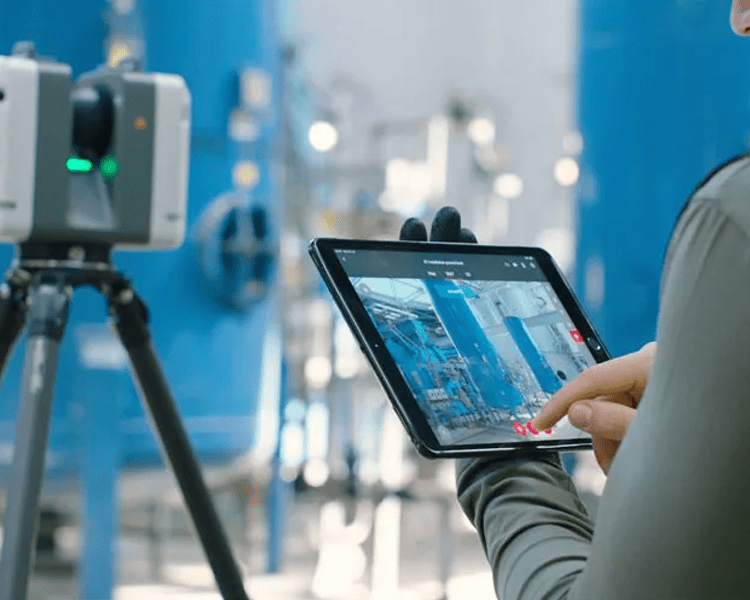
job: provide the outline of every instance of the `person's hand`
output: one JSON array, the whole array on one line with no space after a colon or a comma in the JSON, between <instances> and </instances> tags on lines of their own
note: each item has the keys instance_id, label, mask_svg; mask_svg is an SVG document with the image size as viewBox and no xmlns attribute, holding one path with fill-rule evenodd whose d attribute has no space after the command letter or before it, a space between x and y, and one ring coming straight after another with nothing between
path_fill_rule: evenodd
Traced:
<instances>
[{"instance_id":1,"label":"person's hand","mask_svg":"<svg viewBox=\"0 0 750 600\"><path fill-rule=\"evenodd\" d=\"M651 342L638 351L589 368L551 397L548 403L532 421L539 431L549 429L567 413L570 422L580 429L592 434L594 453L602 470L607 473L643 394L649 377L656 350L656 342Z\"/></svg>"},{"instance_id":2,"label":"person's hand","mask_svg":"<svg viewBox=\"0 0 750 600\"><path fill-rule=\"evenodd\" d=\"M446 242L477 243L477 239L473 232L468 229L461 228L461 216L456 208L448 206L440 209L436 214L432 223L429 240L435 242ZM402 226L399 239L411 241L428 241L427 231L423 222L416 218L409 218Z\"/></svg>"}]
</instances>

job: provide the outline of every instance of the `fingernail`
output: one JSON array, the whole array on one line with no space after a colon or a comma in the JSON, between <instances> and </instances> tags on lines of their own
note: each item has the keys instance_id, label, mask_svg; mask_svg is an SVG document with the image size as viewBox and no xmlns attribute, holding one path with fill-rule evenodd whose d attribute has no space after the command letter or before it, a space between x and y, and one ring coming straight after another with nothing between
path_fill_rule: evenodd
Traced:
<instances>
[{"instance_id":1,"label":"fingernail","mask_svg":"<svg viewBox=\"0 0 750 600\"><path fill-rule=\"evenodd\" d=\"M585 430L588 426L591 419L592 413L591 407L585 404L580 404L580 403L573 406L570 411L568 416L571 423L578 428Z\"/></svg>"},{"instance_id":2,"label":"fingernail","mask_svg":"<svg viewBox=\"0 0 750 600\"><path fill-rule=\"evenodd\" d=\"M739 26L741 31L746 32L750 27L750 10L746 10L740 17Z\"/></svg>"}]
</instances>

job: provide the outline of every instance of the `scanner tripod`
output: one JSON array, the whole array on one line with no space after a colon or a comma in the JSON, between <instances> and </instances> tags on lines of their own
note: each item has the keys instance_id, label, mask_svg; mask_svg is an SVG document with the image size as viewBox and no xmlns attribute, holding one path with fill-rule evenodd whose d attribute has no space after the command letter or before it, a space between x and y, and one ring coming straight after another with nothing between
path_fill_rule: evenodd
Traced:
<instances>
[{"instance_id":1,"label":"scanner tripod","mask_svg":"<svg viewBox=\"0 0 750 600\"><path fill-rule=\"evenodd\" d=\"M17 257L0 288L0 375L4 369L11 349L26 324L28 331L11 475L0 564L0 596L5 600L25 600L26 595L49 429L58 356L74 288L90 284L106 296L117 333L127 352L141 392L141 397L149 412L164 451L171 464L222 596L226 600L248 600L239 570L201 474L199 464L190 444L151 339L147 307L124 276L116 271L110 259L111 245L25 242L19 244Z\"/></svg>"}]
</instances>

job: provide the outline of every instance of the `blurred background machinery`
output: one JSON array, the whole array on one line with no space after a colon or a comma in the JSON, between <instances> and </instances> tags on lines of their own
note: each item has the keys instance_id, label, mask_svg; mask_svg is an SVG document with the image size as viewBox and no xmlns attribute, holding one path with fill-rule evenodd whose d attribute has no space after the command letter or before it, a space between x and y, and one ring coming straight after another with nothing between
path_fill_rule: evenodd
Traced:
<instances>
[{"instance_id":1,"label":"blurred background machinery","mask_svg":"<svg viewBox=\"0 0 750 600\"><path fill-rule=\"evenodd\" d=\"M306 242L316 235L394 238L406 216L430 218L440 205L454 204L482 243L540 245L549 250L566 272L613 355L631 351L654 338L662 259L677 213L693 188L713 166L748 149L750 115L747 42L730 33L724 9L705 2L567 0L556 2L384 0L374 3L321 0L248 0L212 5L192 1L82 0L74 6L52 0L0 4L0 53L7 54L16 40L34 40L40 53L72 64L74 77L98 63L132 57L149 70L182 74L194 96L187 242L173 252L116 253L115 263L129 274L151 308L155 342L196 448L232 527L247 548L247 572L283 571L307 550L313 555L302 586L317 598L384 596L415 577L398 545L428 539L411 525L415 513L450 524L448 531L431 531L429 539L466 532L453 498L451 464L424 462L407 444L383 394L307 259ZM49 498L38 545L51 551L79 514L77 481L80 477L80 523L108 535L81 539L74 556L84 564L95 564L97 549L132 530L150 532L150 566L169 563L166 540L181 528L174 494L158 477L161 461L114 336L98 322L104 306L95 294L76 296L61 356L45 488ZM22 349L17 348L0 391L0 475L10 462ZM423 591L424 597L445 595L448 576L471 571L458 554L429 556L431 577L444 584ZM594 506L605 480L582 454L573 475ZM0 264L10 264L13 248L0 246ZM121 562L120 581L133 576L132 563ZM166 570L154 567L148 577L164 578ZM116 469L126 469L115 495ZM352 559L345 565L334 560L344 552ZM81 597L96 597L82 584Z\"/></svg>"},{"instance_id":2,"label":"blurred background machinery","mask_svg":"<svg viewBox=\"0 0 750 600\"><path fill-rule=\"evenodd\" d=\"M194 92L188 215L188 242L172 252L116 252L113 262L132 276L150 304L154 338L196 451L205 464L229 465L256 449L267 463L275 451L275 435L281 383L281 356L275 283L279 223L282 216L277 169L272 162L277 138L278 62L274 2L236 3L214 18L208 6L187 10L181 3L87 2L73 7L49 0L0 7L0 44L6 54L17 40L36 41L38 55L53 57L72 65L74 78L104 61L113 66L128 57L150 71L162 69L182 73ZM125 356L115 336L101 322L104 306L94 293L84 291L72 305L69 333L63 340L46 472L48 490L76 491L75 480L80 475L84 540L81 544L81 598L100 598L110 595L113 582L113 540L118 526L113 501L164 500L162 487L123 486L123 495L115 496L116 469L161 468L162 459L125 366ZM3 382L0 416L1 471L6 475L12 452L23 343L18 345ZM62 519L50 519L40 535L40 545L49 555L55 552L54 524ZM271 414L270 438L259 439L257 413ZM0 263L10 264L13 247L1 247Z\"/></svg>"}]
</instances>

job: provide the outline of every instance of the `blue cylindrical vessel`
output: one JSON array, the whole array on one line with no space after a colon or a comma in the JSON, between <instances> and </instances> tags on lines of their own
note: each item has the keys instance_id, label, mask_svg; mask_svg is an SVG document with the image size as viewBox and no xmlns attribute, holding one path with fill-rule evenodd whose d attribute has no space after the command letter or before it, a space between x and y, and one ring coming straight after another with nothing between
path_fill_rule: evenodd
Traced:
<instances>
[{"instance_id":1,"label":"blue cylindrical vessel","mask_svg":"<svg viewBox=\"0 0 750 600\"><path fill-rule=\"evenodd\" d=\"M229 113L240 104L238 77L240 70L247 67L268 71L276 91L278 57L274 5L270 0L234 1L222 3L220 7L209 2L151 1L143 6L146 70L154 72L177 73L184 77L192 95L192 135L188 213L188 242L176 252L117 253L115 262L127 272L137 274L134 283L152 308L155 341L189 428L194 445L203 457L221 459L248 449L253 442L255 409L260 379L262 346L269 315L268 300L263 300L246 312L235 312L218 303L198 269L192 232L202 211L216 197L232 188L232 167L241 150L228 136ZM277 127L274 123L266 123L256 144L256 157L261 181L253 191L256 201L266 206L273 215L274 176L272 159ZM134 428L130 433L133 447L157 455L139 405L133 405Z\"/></svg>"},{"instance_id":2,"label":"blue cylindrical vessel","mask_svg":"<svg viewBox=\"0 0 750 600\"><path fill-rule=\"evenodd\" d=\"M228 135L229 112L239 104L238 70L249 67L269 72L276 93L278 77L274 3L268 0L223 3L219 6L206 2L153 1L140 4L147 71L182 74L192 94L193 113L188 211L188 239L180 249L155 252L114 252L114 264L129 276L149 308L155 345L196 451L203 460L224 460L248 450L254 442L255 412L259 385L263 343L270 312L269 300L262 300L245 311L232 310L216 300L199 269L191 233L202 210L217 196L232 189L232 166L241 152ZM111 389L112 377L98 376L95 370L80 378L81 369L87 368L82 347L105 340L107 313L104 299L90 289L77 290L62 348L55 394L47 477L72 473L76 468L76 429L81 418L81 398L97 398L119 413L125 463L132 466L161 462L159 450L131 379L124 376L122 389ZM108 2L86 0L74 6L50 0L30 0L24 3L0 3L0 52L7 55L15 41L28 39L37 43L39 53L72 64L75 77L105 61L105 41L109 34L105 18ZM16 348L0 390L0 461L10 462L2 447L13 443L13 421L18 399L23 348ZM257 203L269 208L273 225L275 191L272 157L277 127L270 121L261 129L255 160L260 173L260 183L253 191ZM11 263L13 248L0 246L0 267ZM279 103L275 93L272 105Z\"/></svg>"},{"instance_id":3,"label":"blue cylindrical vessel","mask_svg":"<svg viewBox=\"0 0 750 600\"><path fill-rule=\"evenodd\" d=\"M584 143L577 197L578 237L575 285L587 309L612 353L616 355L635 350L655 337L660 277L665 248L680 208L703 176L723 161L745 151L750 119L750 44L731 33L728 17L729 3L638 0L615 2L608 0L580 0L579 123Z\"/></svg>"}]
</instances>

